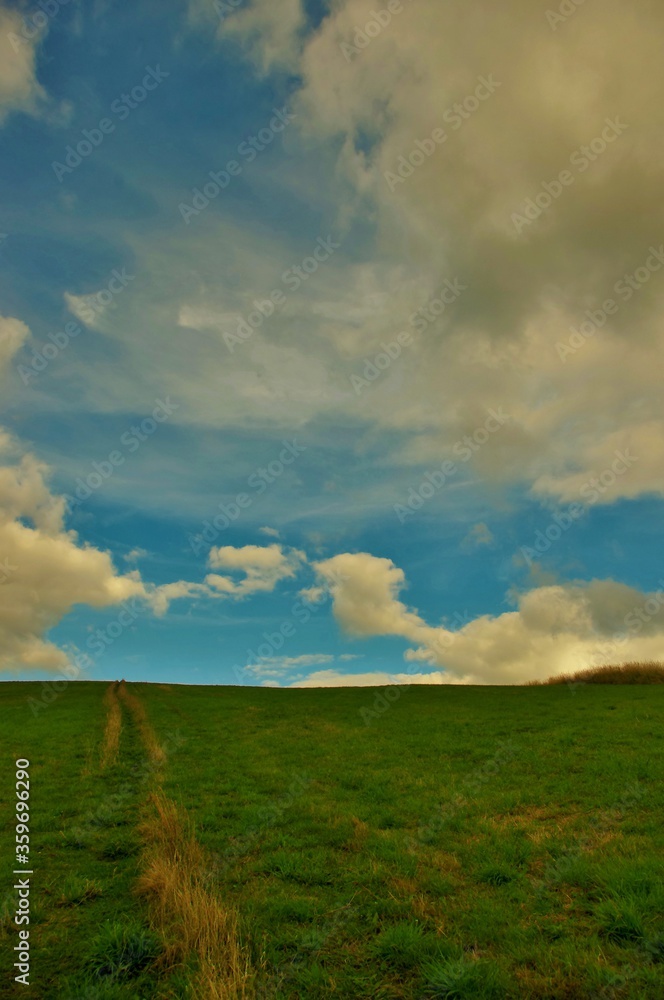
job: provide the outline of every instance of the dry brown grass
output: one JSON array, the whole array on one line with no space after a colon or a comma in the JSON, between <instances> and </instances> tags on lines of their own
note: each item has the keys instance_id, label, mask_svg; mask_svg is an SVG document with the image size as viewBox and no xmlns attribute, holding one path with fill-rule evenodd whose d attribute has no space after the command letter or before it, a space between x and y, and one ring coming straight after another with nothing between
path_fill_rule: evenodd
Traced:
<instances>
[{"instance_id":1,"label":"dry brown grass","mask_svg":"<svg viewBox=\"0 0 664 1000\"><path fill-rule=\"evenodd\" d=\"M144 706L138 698L127 690L126 684L123 679L117 686L117 695L124 703L130 712L139 731L150 761L155 765L160 766L165 763L166 755L148 719Z\"/></svg>"},{"instance_id":2,"label":"dry brown grass","mask_svg":"<svg viewBox=\"0 0 664 1000\"><path fill-rule=\"evenodd\" d=\"M536 686L542 684L548 685L573 683L590 684L664 684L664 664L656 662L632 662L624 664L594 667L571 674L563 674L552 677L542 682L530 682Z\"/></svg>"},{"instance_id":3,"label":"dry brown grass","mask_svg":"<svg viewBox=\"0 0 664 1000\"><path fill-rule=\"evenodd\" d=\"M207 888L207 869L205 856L187 819L183 817L174 803L159 792L151 796L152 815L140 828L148 844L138 887L139 892L149 900L153 924L163 937L166 945L164 960L171 966L181 964L192 952L197 956L199 969L194 983L192 995L197 1000L248 1000L253 994L254 979L248 958L239 941L236 916L233 910L225 907Z\"/></svg>"},{"instance_id":4,"label":"dry brown grass","mask_svg":"<svg viewBox=\"0 0 664 1000\"><path fill-rule=\"evenodd\" d=\"M119 744L122 725L122 713L116 690L116 683L112 682L107 689L104 698L104 703L107 708L107 717L101 756L101 768L105 769L116 761L119 750Z\"/></svg>"},{"instance_id":5,"label":"dry brown grass","mask_svg":"<svg viewBox=\"0 0 664 1000\"><path fill-rule=\"evenodd\" d=\"M248 958L240 943L235 912L223 906L219 899L210 892L208 886L210 866L188 819L158 788L149 798L149 815L139 829L146 843L137 890L149 901L152 925L164 940L163 963L168 967L182 965L193 953L197 959L198 969L189 995L195 1000L249 1000L254 994L254 978ZM117 694L131 714L152 763L158 768L165 763L166 757L139 698L128 690L123 680L117 686Z\"/></svg>"}]
</instances>

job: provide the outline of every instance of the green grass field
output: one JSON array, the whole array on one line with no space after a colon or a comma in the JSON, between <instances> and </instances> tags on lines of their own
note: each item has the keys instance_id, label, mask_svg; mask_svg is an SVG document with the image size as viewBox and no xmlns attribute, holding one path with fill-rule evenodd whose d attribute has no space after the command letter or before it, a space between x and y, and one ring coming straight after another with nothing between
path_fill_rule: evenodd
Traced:
<instances>
[{"instance_id":1,"label":"green grass field","mask_svg":"<svg viewBox=\"0 0 664 1000\"><path fill-rule=\"evenodd\" d=\"M74 683L35 718L26 703L40 685L2 684L3 794L0 815L6 852L0 997L22 995L10 969L16 934L12 878L14 760L25 756L31 761L32 919L32 995L47 998L255 997L260 998L479 998L660 998L664 996L663 759L664 688L660 687L583 685L512 688L412 687L394 702L375 702L381 689L297 690L126 685L142 705L150 728L165 751L158 765L139 717L123 702L118 760L103 767L107 684ZM245 990L201 982L201 953L177 951L178 921L159 914L153 895L136 892L151 851L147 829L155 789L192 822L201 861L195 884L234 918L247 969Z\"/></svg>"}]
</instances>

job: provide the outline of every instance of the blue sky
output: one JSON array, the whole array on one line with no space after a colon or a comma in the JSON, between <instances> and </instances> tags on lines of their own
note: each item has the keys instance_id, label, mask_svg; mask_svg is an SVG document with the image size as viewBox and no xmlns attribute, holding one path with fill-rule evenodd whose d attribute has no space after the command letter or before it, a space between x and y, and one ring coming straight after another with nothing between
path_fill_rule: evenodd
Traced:
<instances>
[{"instance_id":1,"label":"blue sky","mask_svg":"<svg viewBox=\"0 0 664 1000\"><path fill-rule=\"evenodd\" d=\"M365 0L328 4L245 0L227 11L211 2L59 4L42 25L38 5L0 3L0 366L3 406L0 434L0 666L5 677L49 678L70 668L83 677L249 684L515 683L594 663L663 655L661 316L664 271L657 124L662 112L651 93L661 15L644 2L639 21L616 4L603 19L598 47L596 17L584 9L556 24L520 1L474 5L492 30L478 32L466 5L404 4L378 24Z\"/></svg>"}]
</instances>

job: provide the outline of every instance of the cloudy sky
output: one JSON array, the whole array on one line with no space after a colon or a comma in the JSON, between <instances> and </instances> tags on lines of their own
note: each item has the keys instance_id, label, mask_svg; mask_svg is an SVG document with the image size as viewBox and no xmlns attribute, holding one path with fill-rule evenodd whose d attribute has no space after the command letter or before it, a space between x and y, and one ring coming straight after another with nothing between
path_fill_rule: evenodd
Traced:
<instances>
[{"instance_id":1,"label":"cloudy sky","mask_svg":"<svg viewBox=\"0 0 664 1000\"><path fill-rule=\"evenodd\" d=\"M664 656L664 416L662 406L664 267L662 8L658 0L551 6L526 0L389 0L186 0L119 2L0 3L0 381L0 669L5 679L68 676L290 686L391 683L516 683L594 664Z\"/></svg>"}]
</instances>

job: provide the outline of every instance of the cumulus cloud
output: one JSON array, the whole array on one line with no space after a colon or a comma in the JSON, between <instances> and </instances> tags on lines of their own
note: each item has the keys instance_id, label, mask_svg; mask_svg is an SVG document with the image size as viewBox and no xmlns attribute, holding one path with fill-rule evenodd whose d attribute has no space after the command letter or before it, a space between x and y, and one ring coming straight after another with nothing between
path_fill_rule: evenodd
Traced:
<instances>
[{"instance_id":1,"label":"cumulus cloud","mask_svg":"<svg viewBox=\"0 0 664 1000\"><path fill-rule=\"evenodd\" d=\"M664 421L658 379L664 352L662 321L664 295L661 130L664 112L657 96L664 74L658 54L664 11L647 1L607 4L600 23L584 9L557 30L525 0L480 1L471 13L464 2L410 4L367 44L353 46L358 30L372 20L372 0L338 2L303 48L299 66L303 82L295 101L299 127L318 141L338 144L338 175L355 189L343 206L362 206L378 227L377 255L404 244L432 289L441 276L459 277L469 288L454 307L415 341L407 378L388 398L368 391L358 405L370 420L417 433L417 455L437 457L442 447L472 429L484 407L508 404L513 424L476 458L483 476L532 482L538 494L557 500L578 499L578 491L594 475L611 466L616 448L637 447L641 462L597 498L599 504L648 492L664 493L660 470L664 456ZM514 217L566 168L572 179L537 217L520 225ZM431 134L443 128L447 139L432 151ZM400 314L399 288L392 293L390 315ZM614 141L602 141L609 120L617 125ZM610 297L616 305L608 316L597 312Z\"/></svg>"},{"instance_id":2,"label":"cumulus cloud","mask_svg":"<svg viewBox=\"0 0 664 1000\"><path fill-rule=\"evenodd\" d=\"M242 44L261 68L275 63L260 52L274 46L292 66L292 105L297 114L286 143L302 142L297 155L274 167L275 182L323 205L328 218L338 205L339 243L352 222L361 239L349 253L345 244L251 339L244 351L219 352L219 333L235 324L301 255L275 233L250 234L227 215L219 220L233 255L232 277L193 291L188 277L217 244L218 232L159 235L159 246L143 254L141 271L162 279L163 294L153 303L150 280L121 306L131 315L113 325L131 360L124 380L112 380L103 362L86 375L90 404L121 409L146 388L142 359L148 350L155 355L149 376L176 388L184 400L178 419L210 426L326 426L352 415L383 434L385 465L438 463L453 443L483 424L487 408L505 406L511 422L472 458L483 479L525 483L546 503L577 500L587 481L611 467L617 449L633 448L639 460L596 500L600 504L663 491L664 423L659 378L664 352L664 269L656 268L664 222L661 144L664 110L657 98L664 73L659 56L664 11L648 0L604 5L600 24L586 5L554 32L544 13L523 0L435 3L410 3L366 46L348 56L346 46L372 17L372 0L338 0L315 29L303 29L302 5L245 1L220 18L209 0L191 0L191 14L219 26L219 37ZM356 397L348 379L405 328L414 341L371 387ZM468 289L442 314L418 331L409 320L449 278L461 280ZM547 210L519 230L512 219L566 168L573 178ZM419 142L429 148L434 128L444 129L448 139L404 179L396 172ZM589 146L606 128L607 118L629 126L599 155ZM481 76L501 84L484 101L475 96ZM200 330L184 352L177 322ZM649 259L655 269L634 289L624 279L642 271ZM598 311L610 297L618 308L603 318ZM174 327L164 328L165 301ZM286 38L269 28L273 16Z\"/></svg>"},{"instance_id":3,"label":"cumulus cloud","mask_svg":"<svg viewBox=\"0 0 664 1000\"><path fill-rule=\"evenodd\" d=\"M212 568L229 570L243 575L239 581L228 575L208 574L205 581L208 586L222 595L240 599L259 592L271 592L280 581L293 578L306 558L304 553L295 549L285 551L280 544L273 544L265 547L250 545L238 548L231 546L225 546L211 549L209 555L209 564Z\"/></svg>"},{"instance_id":4,"label":"cumulus cloud","mask_svg":"<svg viewBox=\"0 0 664 1000\"><path fill-rule=\"evenodd\" d=\"M0 670L38 669L61 670L71 664L69 655L46 638L48 632L79 604L102 610L135 598L158 615L164 615L173 599L209 595L209 587L181 581L156 587L143 581L137 569L124 574L117 573L110 554L81 542L76 532L65 527L66 504L64 498L52 494L48 486L49 468L35 456L25 452L11 436L0 430Z\"/></svg>"},{"instance_id":5,"label":"cumulus cloud","mask_svg":"<svg viewBox=\"0 0 664 1000\"><path fill-rule=\"evenodd\" d=\"M164 615L173 599L215 596L215 591L203 584L179 581L158 586L144 582L136 569L124 574L117 572L110 554L82 542L75 531L69 530L65 526L66 500L51 493L47 481L50 469L35 456L25 452L12 437L0 429L0 670L38 669L61 670L71 664L69 655L46 638L47 633L79 604L102 610L135 598L159 616Z\"/></svg>"},{"instance_id":6,"label":"cumulus cloud","mask_svg":"<svg viewBox=\"0 0 664 1000\"><path fill-rule=\"evenodd\" d=\"M49 468L0 426L0 670L38 669L61 670L71 664L69 655L46 638L48 632L78 604L102 610L133 598L141 601L159 615L165 614L171 600L215 593L205 585L179 581L157 587L143 581L137 569L125 574L118 574L109 554L80 541L76 532L66 529L66 498L52 494L48 484ZM14 356L29 336L29 328L15 318L0 318L0 376L4 375ZM136 558L144 551L136 548L128 557Z\"/></svg>"},{"instance_id":7,"label":"cumulus cloud","mask_svg":"<svg viewBox=\"0 0 664 1000\"><path fill-rule=\"evenodd\" d=\"M216 595L204 584L186 581L176 581L151 589L149 593L149 600L153 610L158 617L165 615L173 600L200 597L212 597Z\"/></svg>"},{"instance_id":8,"label":"cumulus cloud","mask_svg":"<svg viewBox=\"0 0 664 1000\"><path fill-rule=\"evenodd\" d=\"M45 481L48 468L31 454L18 455L18 445L5 435L2 440L1 461L11 463L0 466L0 552L3 556L0 571L0 669L36 668L61 669L69 663L68 655L45 638L46 633L78 604L104 609L136 596L149 602L150 598L138 574L117 575L109 554L79 543L75 533L66 529L64 523L65 499L52 496Z\"/></svg>"},{"instance_id":9,"label":"cumulus cloud","mask_svg":"<svg viewBox=\"0 0 664 1000\"><path fill-rule=\"evenodd\" d=\"M441 625L430 626L398 597L406 584L404 572L390 560L363 553L344 553L314 565L322 584L332 596L334 616L345 632L356 637L399 636L412 644L404 655L408 662L440 667L444 672L443 682L493 684L520 683L586 667L630 659L660 659L664 645L664 590L648 595L610 579L540 587L515 597L517 610L496 616L482 615L454 632Z\"/></svg>"},{"instance_id":10,"label":"cumulus cloud","mask_svg":"<svg viewBox=\"0 0 664 1000\"><path fill-rule=\"evenodd\" d=\"M21 111L31 114L36 114L46 95L36 76L36 50L40 40L38 31L31 40L23 35L23 19L19 10L1 5L0 10L0 126L12 112Z\"/></svg>"}]
</instances>

